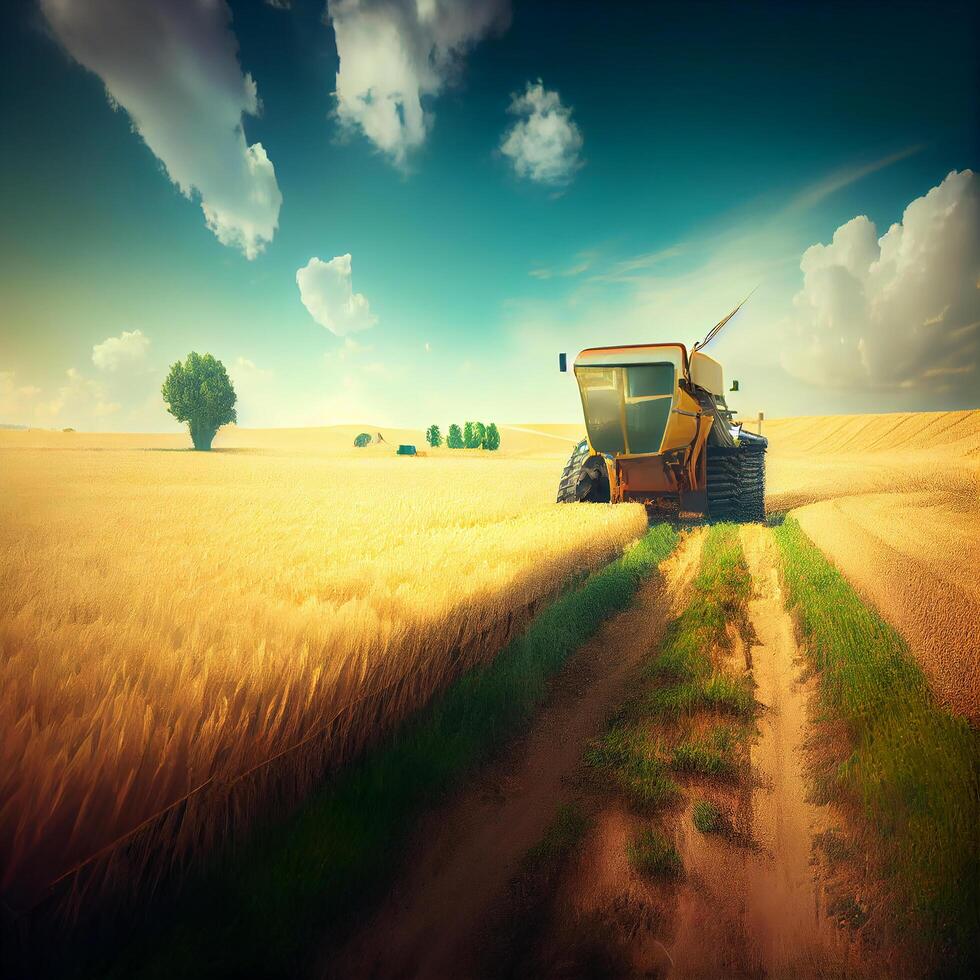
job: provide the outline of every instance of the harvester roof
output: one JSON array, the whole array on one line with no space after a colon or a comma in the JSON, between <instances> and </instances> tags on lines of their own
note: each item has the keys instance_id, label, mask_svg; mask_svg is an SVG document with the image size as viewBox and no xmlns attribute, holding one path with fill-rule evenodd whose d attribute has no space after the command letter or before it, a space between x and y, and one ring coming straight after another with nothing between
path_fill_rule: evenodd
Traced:
<instances>
[{"instance_id":1,"label":"harvester roof","mask_svg":"<svg viewBox=\"0 0 980 980\"><path fill-rule=\"evenodd\" d=\"M644 364L670 362L683 369L687 366L687 354L686 347L679 343L661 344L626 345L587 349L580 352L574 363L575 368L590 366L625 366L635 364Z\"/></svg>"},{"instance_id":2,"label":"harvester roof","mask_svg":"<svg viewBox=\"0 0 980 980\"><path fill-rule=\"evenodd\" d=\"M689 375L694 384L716 395L724 395L723 369L719 362L702 351L696 351L689 355L684 344L678 343L626 345L587 349L580 352L574 363L574 369L598 367L628 367L632 365L673 364L676 377Z\"/></svg>"}]
</instances>

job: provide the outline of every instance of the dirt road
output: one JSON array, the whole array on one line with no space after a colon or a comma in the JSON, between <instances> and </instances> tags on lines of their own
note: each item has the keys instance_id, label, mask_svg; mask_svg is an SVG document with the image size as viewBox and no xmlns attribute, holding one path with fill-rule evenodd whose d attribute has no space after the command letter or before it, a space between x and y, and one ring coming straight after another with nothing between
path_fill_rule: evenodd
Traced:
<instances>
[{"instance_id":1,"label":"dirt road","mask_svg":"<svg viewBox=\"0 0 980 980\"><path fill-rule=\"evenodd\" d=\"M657 576L643 585L630 608L612 619L579 650L557 681L552 698L534 722L533 730L452 802L423 820L405 862L407 871L374 919L370 920L344 951L324 954L320 972L324 976L445 978L478 974L476 943L496 902L500 901L525 852L536 843L554 818L557 805L569 795L569 781L579 768L584 745L599 732L610 711L624 698L631 671L658 643L675 601L697 572L703 530L688 533Z\"/></svg>"},{"instance_id":2,"label":"dirt road","mask_svg":"<svg viewBox=\"0 0 980 980\"><path fill-rule=\"evenodd\" d=\"M825 912L823 897L811 863L811 840L823 821L818 808L807 802L803 770L803 744L807 723L807 686L798 680L802 669L791 620L784 607L773 541L769 530L755 525L742 528L742 544L753 579L753 593L748 610L750 632L754 637L743 663L731 667L752 671L761 708L757 737L750 749L752 775L748 787L730 792L737 833L728 837L701 834L695 830L688 811L679 822L679 847L687 874L678 892L676 932L667 948L672 962L667 977L694 978L723 975L755 977L812 976L839 960L844 945Z\"/></svg>"},{"instance_id":3,"label":"dirt road","mask_svg":"<svg viewBox=\"0 0 980 980\"><path fill-rule=\"evenodd\" d=\"M501 972L518 976L645 976L677 978L842 975L873 975L856 969L857 952L826 915L824 895L811 857L813 836L828 823L824 812L806 800L803 749L811 690L800 678L802 664L781 591L775 546L770 530L755 525L742 529L742 542L753 581L747 644L736 643L729 654L731 672L752 672L762 707L750 752L751 777L733 784L692 784L734 816L732 834L704 835L693 828L690 810L694 792L662 822L681 854L685 872L675 884L635 873L626 859L626 844L650 823L613 796L600 805L591 829L548 891L548 907L531 929L533 947ZM406 862L407 872L381 910L341 954L323 958L322 976L408 977L486 976L493 933L506 914L508 886L528 849L540 840L561 802L571 798L584 744L599 731L612 708L626 696L633 668L660 638L665 620L683 608L687 585L697 572L703 534L690 534L665 572L666 586L651 582L638 596L633 607L610 622L575 658L530 734L448 806L429 816Z\"/></svg>"},{"instance_id":4,"label":"dirt road","mask_svg":"<svg viewBox=\"0 0 980 980\"><path fill-rule=\"evenodd\" d=\"M748 608L748 644L735 643L727 656L726 673L753 675L761 710L749 751L750 774L741 780L721 783L696 777L682 778L686 791L685 804L658 824L675 841L684 869L679 881L653 880L632 870L626 858L626 845L649 825L649 820L630 811L614 798L603 807L576 861L563 880L535 967L547 974L579 976L585 964L600 962L608 975L681 979L875 976L860 964L857 949L826 915L826 898L811 855L814 836L828 824L827 814L806 799L804 744L811 687L800 678L803 665L796 645L793 624L784 608L774 543L769 529L750 525L742 529L742 542L754 584ZM706 798L730 816L731 830L724 834L704 834L694 828L691 809L695 798ZM559 966L575 945L575 968L564 974ZM588 936L589 947L582 947L579 936Z\"/></svg>"}]
</instances>

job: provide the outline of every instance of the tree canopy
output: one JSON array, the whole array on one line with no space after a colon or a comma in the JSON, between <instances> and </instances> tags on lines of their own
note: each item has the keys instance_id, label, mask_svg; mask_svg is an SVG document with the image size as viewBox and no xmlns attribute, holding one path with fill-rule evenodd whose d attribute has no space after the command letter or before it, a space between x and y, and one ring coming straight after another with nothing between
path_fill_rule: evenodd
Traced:
<instances>
[{"instance_id":1,"label":"tree canopy","mask_svg":"<svg viewBox=\"0 0 980 980\"><path fill-rule=\"evenodd\" d=\"M222 425L237 421L235 406L237 397L224 365L210 354L191 352L183 362L178 361L173 364L161 390L169 412L179 421L187 423L195 450L210 450L214 436Z\"/></svg>"}]
</instances>

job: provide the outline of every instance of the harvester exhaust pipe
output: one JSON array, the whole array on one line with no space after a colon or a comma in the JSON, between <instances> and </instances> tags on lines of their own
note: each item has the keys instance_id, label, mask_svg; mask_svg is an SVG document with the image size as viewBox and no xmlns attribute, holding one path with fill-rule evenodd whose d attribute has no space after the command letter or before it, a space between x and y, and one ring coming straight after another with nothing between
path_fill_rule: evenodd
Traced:
<instances>
[{"instance_id":1,"label":"harvester exhaust pipe","mask_svg":"<svg viewBox=\"0 0 980 980\"><path fill-rule=\"evenodd\" d=\"M757 285L734 309L711 329L703 340L694 344L691 350L692 354L705 347L716 337L721 330L739 311L758 288Z\"/></svg>"}]
</instances>

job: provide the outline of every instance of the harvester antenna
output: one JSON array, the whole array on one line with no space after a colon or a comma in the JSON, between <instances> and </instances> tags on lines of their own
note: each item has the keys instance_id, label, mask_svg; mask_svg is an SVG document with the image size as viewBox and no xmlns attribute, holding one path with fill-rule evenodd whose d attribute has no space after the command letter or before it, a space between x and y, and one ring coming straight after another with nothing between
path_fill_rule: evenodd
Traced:
<instances>
[{"instance_id":1,"label":"harvester antenna","mask_svg":"<svg viewBox=\"0 0 980 980\"><path fill-rule=\"evenodd\" d=\"M692 354L706 346L716 337L721 330L739 311L758 288L758 284L733 310L713 327L708 333L703 341L694 344L691 351Z\"/></svg>"}]
</instances>

